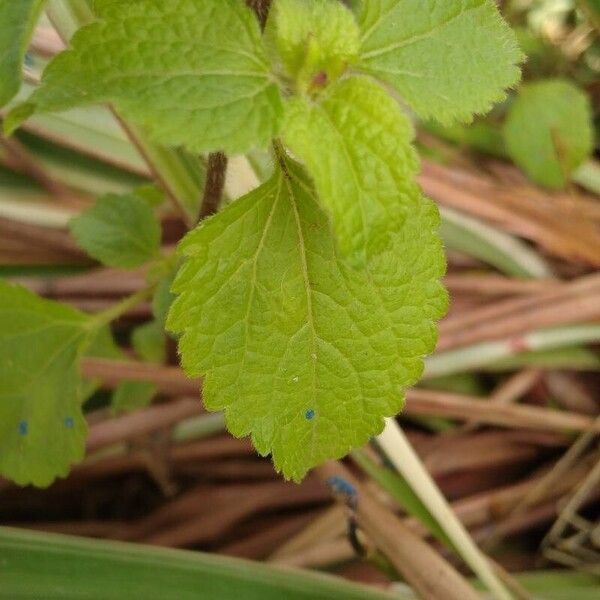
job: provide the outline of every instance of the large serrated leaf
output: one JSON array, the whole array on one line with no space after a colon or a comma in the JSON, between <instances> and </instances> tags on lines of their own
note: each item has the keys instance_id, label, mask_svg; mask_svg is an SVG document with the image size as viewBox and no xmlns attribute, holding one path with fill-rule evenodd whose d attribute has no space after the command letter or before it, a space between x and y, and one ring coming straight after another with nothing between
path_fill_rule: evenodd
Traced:
<instances>
[{"instance_id":1,"label":"large serrated leaf","mask_svg":"<svg viewBox=\"0 0 600 600\"><path fill-rule=\"evenodd\" d=\"M71 465L83 458L87 426L81 410L80 399L81 379L78 370L78 361L87 333L86 316L67 306L39 298L23 288L0 282L0 473L22 485L31 483L40 486L49 485L57 476L66 476Z\"/></svg>"},{"instance_id":2,"label":"large serrated leaf","mask_svg":"<svg viewBox=\"0 0 600 600\"><path fill-rule=\"evenodd\" d=\"M367 272L356 271L339 257L329 221L316 201L310 182L298 166L286 159L271 180L199 226L185 238L179 249L187 258L173 286L178 295L169 314L168 328L181 334L180 349L184 368L190 376L204 376L204 400L208 410L225 410L228 429L236 436L250 435L259 453L272 453L275 466L288 478L301 479L310 468L329 458L338 458L383 429L383 417L397 413L403 405L403 389L420 377L423 356L432 350L436 339L434 321L445 311L446 297L438 281L444 270L444 259L437 232L439 220L436 208L415 190L404 222L384 252L370 256Z\"/></svg>"},{"instance_id":3,"label":"large serrated leaf","mask_svg":"<svg viewBox=\"0 0 600 600\"><path fill-rule=\"evenodd\" d=\"M358 16L362 31L362 49L361 68L395 87L407 103L424 118L433 118L446 123L455 119L468 121L473 114L487 112L493 103L503 99L505 89L515 84L519 77L518 63L523 59L514 34L503 20L493 0L370 0L362 3Z\"/></svg>"},{"instance_id":4,"label":"large serrated leaf","mask_svg":"<svg viewBox=\"0 0 600 600\"><path fill-rule=\"evenodd\" d=\"M104 102L112 102L125 117L146 127L157 142L172 145L183 145L196 152L220 149L232 153L245 152L254 145L263 146L276 134L282 110L279 91L270 74L269 65L256 18L241 0L175 0L167 2L140 0L125 2L118 0L97 0L94 7L101 20L81 29L72 39L72 49L56 57L45 71L41 87L8 119L10 128L34 111L60 111L77 105Z\"/></svg>"},{"instance_id":5,"label":"large serrated leaf","mask_svg":"<svg viewBox=\"0 0 600 600\"><path fill-rule=\"evenodd\" d=\"M414 179L418 168L418 161L411 144L413 133L412 127L395 100L388 95L382 87L365 77L349 77L329 87L316 103L304 98L293 99L288 104L284 129L284 138L293 151L306 165L314 180L319 197L331 212L337 236L342 250L360 265L365 263L369 244L381 247L386 244L389 232L397 230L406 217L406 211L410 205L405 196L415 195Z\"/></svg>"},{"instance_id":6,"label":"large serrated leaf","mask_svg":"<svg viewBox=\"0 0 600 600\"><path fill-rule=\"evenodd\" d=\"M0 0L0 107L4 105L16 95L20 86L22 65L26 50L35 24L43 6L45 0Z\"/></svg>"}]
</instances>

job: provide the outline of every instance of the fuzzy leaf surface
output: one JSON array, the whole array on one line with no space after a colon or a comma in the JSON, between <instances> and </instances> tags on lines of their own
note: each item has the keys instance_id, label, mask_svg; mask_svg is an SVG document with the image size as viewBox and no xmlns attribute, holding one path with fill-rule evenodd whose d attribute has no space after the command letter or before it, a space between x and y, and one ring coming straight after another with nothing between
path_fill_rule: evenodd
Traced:
<instances>
[{"instance_id":1,"label":"fuzzy leaf surface","mask_svg":"<svg viewBox=\"0 0 600 600\"><path fill-rule=\"evenodd\" d=\"M21 82L21 70L26 51L34 28L45 0L0 0L0 107L9 102L18 92Z\"/></svg>"},{"instance_id":2,"label":"fuzzy leaf surface","mask_svg":"<svg viewBox=\"0 0 600 600\"><path fill-rule=\"evenodd\" d=\"M346 67L357 59L360 45L358 27L351 11L337 0L314 0L310 2L303 0L278 0L272 5L267 28L267 36L276 49L280 60L286 72L290 75L307 81L321 73L326 75L326 82L337 78Z\"/></svg>"},{"instance_id":3,"label":"fuzzy leaf surface","mask_svg":"<svg viewBox=\"0 0 600 600\"><path fill-rule=\"evenodd\" d=\"M21 485L30 484L47 487L56 477L66 477L71 465L83 458L87 426L81 410L80 399L81 379L78 370L78 362L87 333L85 326L88 317L72 308L40 298L23 288L0 282L0 474Z\"/></svg>"},{"instance_id":4,"label":"fuzzy leaf surface","mask_svg":"<svg viewBox=\"0 0 600 600\"><path fill-rule=\"evenodd\" d=\"M329 220L317 201L309 179L296 164L286 160L269 181L200 225L183 240L179 250L187 258L172 287L177 296L169 314L168 329L181 334L180 345L183 366L190 376L204 376L203 398L208 410L225 410L227 428L238 437L249 435L260 454L271 453L276 468L289 478L300 480L310 468L329 458L341 457L382 430L385 416L396 414L403 406L403 390L421 375L423 356L432 350L436 339L435 322L445 310L446 296L438 280L444 271L444 259L437 232L439 218L436 208L415 190L403 224L386 250L370 257L367 271L354 270L339 256Z\"/></svg>"},{"instance_id":5,"label":"fuzzy leaf surface","mask_svg":"<svg viewBox=\"0 0 600 600\"><path fill-rule=\"evenodd\" d=\"M34 93L27 104L17 108L10 122L10 127L33 111L60 111L76 105L104 102L113 103L124 117L145 127L157 142L169 145L182 145L195 152L223 150L229 153L243 153L255 145L264 146L276 133L282 111L280 93L270 74L270 67L256 18L241 0L174 0L167 2L152 0L96 0L95 11L100 20L78 31L72 39L72 49L56 57L45 71L41 87Z\"/></svg>"},{"instance_id":6,"label":"fuzzy leaf surface","mask_svg":"<svg viewBox=\"0 0 600 600\"><path fill-rule=\"evenodd\" d=\"M412 126L396 102L381 86L365 77L350 77L330 86L321 96L318 103L302 97L294 99L288 103L283 139L303 162L314 180L319 197L331 213L341 250L363 266L368 252L367 245L385 246L390 231L395 231L403 222L408 204L404 196L415 193L413 182L418 168L418 161L411 144L413 136Z\"/></svg>"},{"instance_id":7,"label":"fuzzy leaf surface","mask_svg":"<svg viewBox=\"0 0 600 600\"><path fill-rule=\"evenodd\" d=\"M515 84L519 78L518 64L522 59L515 35L502 18L493 0L368 0L360 4L358 19L362 31L361 68L396 88L406 102L423 118L433 118L445 123L455 120L469 120L474 114L487 112L494 103L504 99L506 89Z\"/></svg>"}]
</instances>

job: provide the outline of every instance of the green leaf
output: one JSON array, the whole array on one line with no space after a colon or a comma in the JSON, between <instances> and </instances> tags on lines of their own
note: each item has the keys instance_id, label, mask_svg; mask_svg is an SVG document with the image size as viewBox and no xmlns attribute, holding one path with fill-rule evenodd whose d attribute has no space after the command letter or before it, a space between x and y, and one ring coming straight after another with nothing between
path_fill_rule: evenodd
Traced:
<instances>
[{"instance_id":1,"label":"green leaf","mask_svg":"<svg viewBox=\"0 0 600 600\"><path fill-rule=\"evenodd\" d=\"M21 82L22 65L31 36L45 0L0 0L0 108L8 103L18 92Z\"/></svg>"},{"instance_id":2,"label":"green leaf","mask_svg":"<svg viewBox=\"0 0 600 600\"><path fill-rule=\"evenodd\" d=\"M87 600L98 597L104 600L141 599L156 600L226 600L232 598L247 600L379 600L395 600L393 595L322 573L279 568L271 565L212 554L73 537L0 527L0 553L2 557L2 597L12 600Z\"/></svg>"},{"instance_id":3,"label":"green leaf","mask_svg":"<svg viewBox=\"0 0 600 600\"><path fill-rule=\"evenodd\" d=\"M339 0L316 0L309 2L302 0L277 0L270 11L266 35L274 46L285 71L296 80L302 91L314 91L339 77L346 67L357 60L360 45L359 30L353 15Z\"/></svg>"},{"instance_id":4,"label":"green leaf","mask_svg":"<svg viewBox=\"0 0 600 600\"><path fill-rule=\"evenodd\" d=\"M470 120L473 114L487 112L493 104L505 97L505 89L515 84L519 78L518 64L523 58L517 44L515 35L501 17L493 0L370 0L361 3L358 19L362 32L361 68L396 88L407 103L423 118L433 118L445 123L455 120Z\"/></svg>"},{"instance_id":5,"label":"green leaf","mask_svg":"<svg viewBox=\"0 0 600 600\"><path fill-rule=\"evenodd\" d=\"M377 84L364 77L351 77L334 84L324 92L318 104L300 97L289 101L284 129L284 139L298 157L302 159L314 179L319 198L330 210L341 249L359 264L365 264L369 243L376 247L386 246L389 232L397 229L404 222L410 203L406 198L417 193L414 182L419 163L411 144L414 130L395 100Z\"/></svg>"},{"instance_id":6,"label":"green leaf","mask_svg":"<svg viewBox=\"0 0 600 600\"><path fill-rule=\"evenodd\" d=\"M70 229L79 244L90 255L109 267L130 268L140 266L156 256L160 249L161 233L160 225L150 205L144 200L132 194L117 195L109 194L102 197L88 210L71 220Z\"/></svg>"},{"instance_id":7,"label":"green leaf","mask_svg":"<svg viewBox=\"0 0 600 600\"><path fill-rule=\"evenodd\" d=\"M134 411L149 406L157 391L156 387L152 382L138 381L123 381L118 385L113 394L112 399L112 409L114 414L121 414Z\"/></svg>"},{"instance_id":8,"label":"green leaf","mask_svg":"<svg viewBox=\"0 0 600 600\"><path fill-rule=\"evenodd\" d=\"M593 146L593 136L592 113L587 95L573 84L565 80L547 80L524 85L510 109L504 128L504 135L508 152L517 165L521 167L533 181L551 188L561 188L567 184L573 171L590 156Z\"/></svg>"},{"instance_id":9,"label":"green leaf","mask_svg":"<svg viewBox=\"0 0 600 600\"><path fill-rule=\"evenodd\" d=\"M315 198L307 177L293 162L282 159L282 166L268 182L205 222L185 238L179 249L187 258L172 288L178 295L169 313L168 328L182 334L180 345L183 366L190 376L204 376L203 398L208 410L225 410L227 428L236 436L250 435L260 454L272 453L274 464L286 477L298 480L312 467L329 458L339 458L383 429L383 417L396 414L403 406L403 390L420 376L423 366L422 357L433 349L436 337L434 321L445 311L446 297L438 281L444 270L444 259L437 231L439 216L434 205L417 194L407 200L406 219L388 248L369 257L368 272L357 272L338 256L331 226Z\"/></svg>"},{"instance_id":10,"label":"green leaf","mask_svg":"<svg viewBox=\"0 0 600 600\"><path fill-rule=\"evenodd\" d=\"M21 485L30 484L47 487L56 477L67 476L70 465L83 459L87 426L81 410L80 399L81 379L78 370L78 361L88 332L86 316L72 308L40 298L23 288L0 282L0 473Z\"/></svg>"},{"instance_id":11,"label":"green leaf","mask_svg":"<svg viewBox=\"0 0 600 600\"><path fill-rule=\"evenodd\" d=\"M131 338L132 346L136 353L144 360L149 362L164 363L166 356L165 332L161 324L155 320L144 324L136 328L133 333Z\"/></svg>"},{"instance_id":12,"label":"green leaf","mask_svg":"<svg viewBox=\"0 0 600 600\"><path fill-rule=\"evenodd\" d=\"M41 86L28 101L29 110L53 112L84 104L110 102L127 118L146 128L155 141L168 145L183 145L195 152L223 150L229 153L243 153L255 145L264 146L277 132L282 109L279 90L270 73L270 67L256 18L241 0L180 0L176 2L96 0L95 8L100 21L80 29L71 40L72 49L56 57L46 69ZM11 127L26 115L27 108L19 107L18 119L9 119Z\"/></svg>"},{"instance_id":13,"label":"green leaf","mask_svg":"<svg viewBox=\"0 0 600 600\"><path fill-rule=\"evenodd\" d=\"M136 196L146 201L150 207L154 209L158 208L166 201L165 193L155 185L151 184L147 184L138 187L134 191Z\"/></svg>"},{"instance_id":14,"label":"green leaf","mask_svg":"<svg viewBox=\"0 0 600 600\"><path fill-rule=\"evenodd\" d=\"M162 277L157 284L152 300L152 310L155 320L164 328L166 323L168 312L175 297L171 290L172 285L176 274L169 272L166 276Z\"/></svg>"}]
</instances>

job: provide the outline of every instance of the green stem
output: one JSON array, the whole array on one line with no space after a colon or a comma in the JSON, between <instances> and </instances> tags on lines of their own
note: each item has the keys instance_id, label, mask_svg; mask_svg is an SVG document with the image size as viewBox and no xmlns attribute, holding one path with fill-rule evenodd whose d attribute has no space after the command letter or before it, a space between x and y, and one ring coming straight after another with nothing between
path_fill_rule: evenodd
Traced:
<instances>
[{"instance_id":1,"label":"green stem","mask_svg":"<svg viewBox=\"0 0 600 600\"><path fill-rule=\"evenodd\" d=\"M154 284L143 289L125 298L121 301L113 305L106 310L98 313L91 318L89 322L89 329L96 330L104 326L109 324L139 304L150 298L155 291L156 285Z\"/></svg>"}]
</instances>

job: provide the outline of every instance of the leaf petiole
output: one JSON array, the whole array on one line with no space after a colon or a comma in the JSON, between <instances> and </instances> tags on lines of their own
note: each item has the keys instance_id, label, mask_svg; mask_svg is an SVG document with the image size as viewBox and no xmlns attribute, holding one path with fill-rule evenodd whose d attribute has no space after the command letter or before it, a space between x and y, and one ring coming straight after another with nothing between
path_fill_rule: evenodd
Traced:
<instances>
[{"instance_id":1,"label":"leaf petiole","mask_svg":"<svg viewBox=\"0 0 600 600\"><path fill-rule=\"evenodd\" d=\"M89 319L86 326L90 331L95 331L107 325L152 296L157 286L157 282L150 285L127 297L105 310L98 313Z\"/></svg>"}]
</instances>

